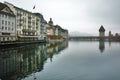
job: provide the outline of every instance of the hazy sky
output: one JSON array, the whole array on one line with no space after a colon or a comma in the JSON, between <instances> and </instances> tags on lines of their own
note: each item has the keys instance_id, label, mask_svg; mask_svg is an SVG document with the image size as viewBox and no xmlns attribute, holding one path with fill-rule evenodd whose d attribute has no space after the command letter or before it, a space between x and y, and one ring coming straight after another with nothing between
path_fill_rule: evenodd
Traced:
<instances>
[{"instance_id":1,"label":"hazy sky","mask_svg":"<svg viewBox=\"0 0 120 80\"><path fill-rule=\"evenodd\" d=\"M6 0L6 1L11 3L18 7L23 8L30 11L34 12L38 12L43 14L45 19L45 20L49 21L50 16L53 20L54 24L57 24L61 26L61 27L69 30L69 32L74 31L84 32L87 33L94 34L98 35L98 30L101 25L103 25L104 26L106 30L106 34L108 34L109 29L110 30L114 33L116 32L120 33L120 0ZM33 7L35 5L36 7L33 11ZM0 0L2 2L4 2L4 0Z\"/></svg>"}]
</instances>

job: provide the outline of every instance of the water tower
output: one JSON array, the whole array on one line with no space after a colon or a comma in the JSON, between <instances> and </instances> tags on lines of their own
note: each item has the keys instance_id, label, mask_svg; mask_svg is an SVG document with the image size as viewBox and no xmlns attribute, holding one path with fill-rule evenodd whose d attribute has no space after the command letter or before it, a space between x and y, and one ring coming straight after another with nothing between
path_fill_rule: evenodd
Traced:
<instances>
[{"instance_id":1,"label":"water tower","mask_svg":"<svg viewBox=\"0 0 120 80\"><path fill-rule=\"evenodd\" d=\"M104 37L105 35L105 30L103 26L102 24L99 30L99 37Z\"/></svg>"}]
</instances>

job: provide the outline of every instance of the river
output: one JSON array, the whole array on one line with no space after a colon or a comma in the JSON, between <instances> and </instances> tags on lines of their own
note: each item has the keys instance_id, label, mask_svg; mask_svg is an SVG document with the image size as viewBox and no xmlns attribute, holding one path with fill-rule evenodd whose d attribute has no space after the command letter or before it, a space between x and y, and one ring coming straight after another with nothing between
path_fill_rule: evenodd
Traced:
<instances>
[{"instance_id":1,"label":"river","mask_svg":"<svg viewBox=\"0 0 120 80\"><path fill-rule=\"evenodd\" d=\"M55 42L48 44L34 44L26 45L18 47L8 48L4 49L0 49L0 79L3 80L120 80L120 42L106 42L100 41L102 42L96 41L64 41L66 42L53 43Z\"/></svg>"}]
</instances>

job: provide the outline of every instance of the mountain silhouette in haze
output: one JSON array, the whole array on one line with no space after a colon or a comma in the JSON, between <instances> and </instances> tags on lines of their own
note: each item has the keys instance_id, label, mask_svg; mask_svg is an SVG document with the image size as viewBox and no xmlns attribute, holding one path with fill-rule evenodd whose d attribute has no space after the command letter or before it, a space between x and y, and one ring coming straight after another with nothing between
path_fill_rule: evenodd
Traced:
<instances>
[{"instance_id":1,"label":"mountain silhouette in haze","mask_svg":"<svg viewBox=\"0 0 120 80\"><path fill-rule=\"evenodd\" d=\"M92 34L81 32L75 31L73 31L69 33L69 36L94 36Z\"/></svg>"}]
</instances>

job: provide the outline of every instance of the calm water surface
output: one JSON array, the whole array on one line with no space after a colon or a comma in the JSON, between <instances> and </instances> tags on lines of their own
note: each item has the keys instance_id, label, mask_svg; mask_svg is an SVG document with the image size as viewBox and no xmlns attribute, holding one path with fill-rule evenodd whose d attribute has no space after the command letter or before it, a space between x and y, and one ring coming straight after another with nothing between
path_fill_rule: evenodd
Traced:
<instances>
[{"instance_id":1,"label":"calm water surface","mask_svg":"<svg viewBox=\"0 0 120 80\"><path fill-rule=\"evenodd\" d=\"M3 80L120 80L120 42L108 42L90 41L71 41L67 42L58 43L44 44L35 44L23 46L15 48L4 49L0 49L0 78Z\"/></svg>"}]
</instances>

